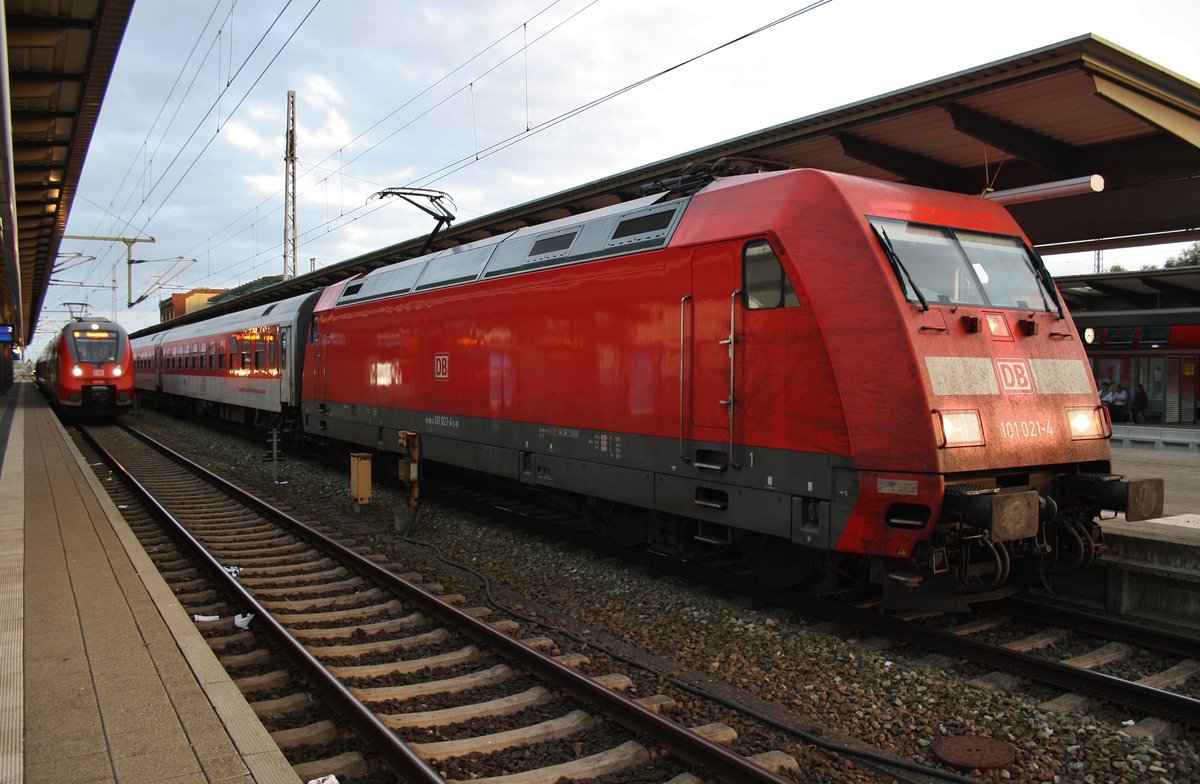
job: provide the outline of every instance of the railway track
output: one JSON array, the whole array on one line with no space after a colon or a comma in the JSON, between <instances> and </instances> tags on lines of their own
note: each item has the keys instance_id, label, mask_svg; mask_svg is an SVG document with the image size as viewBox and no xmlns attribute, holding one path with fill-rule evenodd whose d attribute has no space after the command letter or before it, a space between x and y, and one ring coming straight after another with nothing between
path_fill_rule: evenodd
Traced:
<instances>
[{"instance_id":1,"label":"railway track","mask_svg":"<svg viewBox=\"0 0 1200 784\"><path fill-rule=\"evenodd\" d=\"M1200 687L1184 692L1186 684L1200 682L1200 639L1027 600L1011 599L988 603L970 620L962 621L952 614L933 612L885 613L872 601L858 602L798 591L770 589L760 584L735 560L717 564L678 561L623 548L624 556L661 570L673 571L689 580L713 584L874 636L902 642L939 652L929 663L945 667L960 659L995 670L974 683L984 688L1017 689L1023 677L1066 692L1042 704L1046 710L1084 712L1098 700L1142 714L1147 731L1153 731L1165 719L1193 728L1200 727ZM553 530L558 511L496 492L456 488L448 496L472 509L525 522L542 531ZM1148 663L1126 669L1152 669L1129 678L1105 673L1102 668L1119 668L1119 664L1152 657L1161 667ZM578 527L571 532L573 542L587 536L591 547L616 553L619 547L602 536L590 536ZM1070 654L1056 658L1056 650L1067 649Z\"/></svg>"},{"instance_id":2,"label":"railway track","mask_svg":"<svg viewBox=\"0 0 1200 784\"><path fill-rule=\"evenodd\" d=\"M1016 689L1019 693L1014 695L1019 704L1048 702L1062 691L1090 695L1094 700L1090 716L1061 720L1083 722L1080 727L1096 723L1124 732L1132 722L1128 718L1163 717L1191 726L1195 724L1185 715L1157 706L1129 707L1139 702L1095 689L1093 683L1100 683L1124 691L1115 681L1135 681L1157 673L1144 668L1154 666L1143 652L1149 647L1160 651L1152 660L1165 662L1160 669L1165 671L1178 663L1187 669L1187 655L1197 649L1195 640L1164 634L1149 635L1143 628L1108 622L1099 627L1096 620L1086 617L1046 616L1047 610L1026 605L989 604L989 617L972 617L964 624L961 616L886 617L870 606L848 607L844 600L818 599L809 594L771 591L750 581L746 572L733 566L732 559L726 559L725 569L710 568L721 563L690 564L649 553L639 553L619 546L605 537L589 537L589 524L581 519L571 522L561 508L538 503L527 495L518 498L491 488L466 483L435 486L428 484L428 476L423 493L465 510L488 513L503 520L520 521L522 529L533 534L545 534L595 551L614 554L625 560L643 563L652 573L680 575L686 582L720 586L737 596L763 599L768 606L793 608L801 615L828 619L832 622L826 631L836 636L857 638L854 645L879 650L881 658L887 648L903 649L900 655L905 660L915 659L922 654L913 652L913 646L948 653L950 657L939 662L916 661L911 670L931 672L945 668L959 671L957 678L965 682L979 671L979 666L997 668L1003 675L982 678L978 684L1002 690ZM526 596L493 586L507 605L529 608L534 615L585 637L594 649L604 651L606 645L612 644L610 658L623 660L684 690L710 700L714 691L732 703L740 703L752 717L757 709L761 714L755 718L792 735L809 740L806 731L831 741L837 753L870 760L872 748L856 740L858 733L852 730L848 736L829 729L818 715L802 716L775 702L755 701L755 696L731 683L726 684L704 672L690 672L669 661L657 661L654 655L638 648L621 651L621 639L598 633L588 624L573 625L573 618L554 615L552 608L540 607ZM1127 642L1131 639L1146 642L1146 646L1135 648L1121 677L1095 672L1077 688L1070 685L1056 685L1053 689L1037 688L1037 682L1057 684L1061 673L1054 672L1056 661L1045 667L1046 656L1074 659L1092 648L1102 648L1110 642ZM1046 649L1030 648L1024 655L1043 660L1029 678L1019 667L1004 663L988 664L986 656L977 656L972 649L980 651L1035 634L1044 626L1065 627L1074 633ZM419 553L383 527L378 510L370 515L341 517L341 530L368 537L379 547L415 555ZM885 752L877 762L886 771L898 770L887 766L904 760ZM1057 707L1075 711L1085 707L1075 696L1062 701ZM428 571L419 560L402 555L412 568ZM470 548L453 547L461 558L471 561ZM1134 689L1146 695L1171 690L1152 686L1148 689ZM901 780L936 780L937 773L920 778L909 778L888 772ZM1177 694L1185 710L1192 705L1187 694ZM1194 678L1187 683L1194 697L1197 686ZM895 750L885 739L876 748ZM958 724L958 731L972 732L969 726ZM293 497L293 491L289 490L278 497ZM931 753L927 746L923 755L918 749L916 757ZM998 697L985 700L994 706ZM847 623L855 630L846 635ZM1005 656L1005 651L994 652L997 657ZM344 477L344 467L339 464L338 470ZM175 432L164 431L165 439ZM942 774L952 780L955 774ZM919 681L929 676L915 676ZM937 733L928 736L936 741ZM313 476L305 471L306 480ZM418 526L418 537L424 526ZM1141 669L1132 675L1127 672Z\"/></svg>"},{"instance_id":3,"label":"railway track","mask_svg":"<svg viewBox=\"0 0 1200 784\"><path fill-rule=\"evenodd\" d=\"M779 772L796 762L778 752L750 760L721 745L732 740L729 728L717 725L688 729L659 715L667 698L633 699L621 694L629 679L616 675L585 676L588 661L577 654L552 655L550 639L512 636L520 631L514 622L486 623L486 610L457 607L461 597L437 596L441 586L419 583L420 575L398 576L154 443L117 426L87 428L93 446L160 517L169 521L206 566L205 580L218 581L227 600L203 591L188 598L197 611L234 608L290 662L290 666L339 716L282 731L285 739L302 738L336 749L349 728L367 752L349 752L339 766L375 758L407 781L488 780L509 784L604 777L614 781L696 781L692 769L711 781L788 782ZM261 658L237 646L248 642L234 619L200 621L202 629L239 665ZM289 695L251 702L256 711L267 713L305 700ZM263 684L279 680L274 672L248 676ZM336 764L326 757L302 769L307 772ZM191 567L173 564L188 582Z\"/></svg>"}]
</instances>

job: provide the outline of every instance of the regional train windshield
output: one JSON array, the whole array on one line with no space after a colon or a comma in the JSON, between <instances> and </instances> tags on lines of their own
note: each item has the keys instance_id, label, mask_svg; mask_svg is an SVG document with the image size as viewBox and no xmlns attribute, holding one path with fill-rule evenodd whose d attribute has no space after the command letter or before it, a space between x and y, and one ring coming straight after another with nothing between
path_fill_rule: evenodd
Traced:
<instances>
[{"instance_id":1,"label":"regional train windshield","mask_svg":"<svg viewBox=\"0 0 1200 784\"><path fill-rule=\"evenodd\" d=\"M888 219L871 218L870 223L885 249L907 298L927 308L930 303L1047 311L1054 310L1057 302L1041 271L1042 267L1019 238Z\"/></svg>"},{"instance_id":2,"label":"regional train windshield","mask_svg":"<svg viewBox=\"0 0 1200 784\"><path fill-rule=\"evenodd\" d=\"M94 364L117 361L120 344L118 332L111 330L73 330L72 335L74 344L76 361Z\"/></svg>"}]
</instances>

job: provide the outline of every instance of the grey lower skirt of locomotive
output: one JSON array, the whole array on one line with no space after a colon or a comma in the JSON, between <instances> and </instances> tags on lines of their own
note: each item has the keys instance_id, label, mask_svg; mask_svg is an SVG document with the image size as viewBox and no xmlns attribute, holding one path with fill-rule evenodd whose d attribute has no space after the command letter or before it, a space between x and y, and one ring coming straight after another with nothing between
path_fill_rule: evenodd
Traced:
<instances>
[{"instance_id":1,"label":"grey lower skirt of locomotive","mask_svg":"<svg viewBox=\"0 0 1200 784\"><path fill-rule=\"evenodd\" d=\"M1025 476L1021 485L1008 486L959 484L948 486L942 517L932 538L917 544L911 559L877 559L872 563L871 580L882 585L884 606L888 609L967 611L971 604L1005 597L1030 586L1044 586L1046 575L1074 572L1091 565L1104 549L1101 514L1122 512L1131 523L1162 516L1165 484L1161 478L1125 480L1122 476L1101 472L1037 477L1033 487Z\"/></svg>"}]
</instances>

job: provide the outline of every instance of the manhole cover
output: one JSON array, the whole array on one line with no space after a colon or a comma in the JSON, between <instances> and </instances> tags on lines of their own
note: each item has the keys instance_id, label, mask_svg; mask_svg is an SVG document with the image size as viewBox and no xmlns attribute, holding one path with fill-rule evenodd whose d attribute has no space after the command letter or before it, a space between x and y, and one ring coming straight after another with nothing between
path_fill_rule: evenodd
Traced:
<instances>
[{"instance_id":1,"label":"manhole cover","mask_svg":"<svg viewBox=\"0 0 1200 784\"><path fill-rule=\"evenodd\" d=\"M974 736L954 736L937 739L932 745L933 752L939 759L948 764L959 768L987 770L1003 768L1011 764L1015 758L1015 751L1008 743L988 737Z\"/></svg>"}]
</instances>

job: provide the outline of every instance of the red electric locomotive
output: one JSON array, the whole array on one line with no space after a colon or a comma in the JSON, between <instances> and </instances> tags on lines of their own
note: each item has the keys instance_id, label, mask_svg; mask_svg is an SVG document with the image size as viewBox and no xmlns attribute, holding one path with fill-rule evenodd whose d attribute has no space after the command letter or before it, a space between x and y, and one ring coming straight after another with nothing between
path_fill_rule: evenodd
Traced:
<instances>
[{"instance_id":1,"label":"red electric locomotive","mask_svg":"<svg viewBox=\"0 0 1200 784\"><path fill-rule=\"evenodd\" d=\"M44 394L59 411L69 415L82 416L113 417L130 411L133 405L135 380L132 351L128 334L117 323L101 318L74 320L68 323L48 345L36 364L36 379Z\"/></svg>"},{"instance_id":2,"label":"red electric locomotive","mask_svg":"<svg viewBox=\"0 0 1200 784\"><path fill-rule=\"evenodd\" d=\"M685 555L700 547L738 547L769 582L792 584L854 561L885 587L893 604L965 594L992 595L1026 575L1088 563L1103 542L1094 518L1101 509L1125 511L1132 520L1161 513L1161 481L1125 482L1110 472L1110 423L1100 405L1083 350L1049 275L1006 209L982 199L808 169L722 178L690 195L663 193L394 264L323 290L311 313L295 307L296 356L292 360L302 430L309 435L397 452L402 431L420 433L424 457L572 496L621 540ZM170 342L170 332L142 340Z\"/></svg>"}]
</instances>

